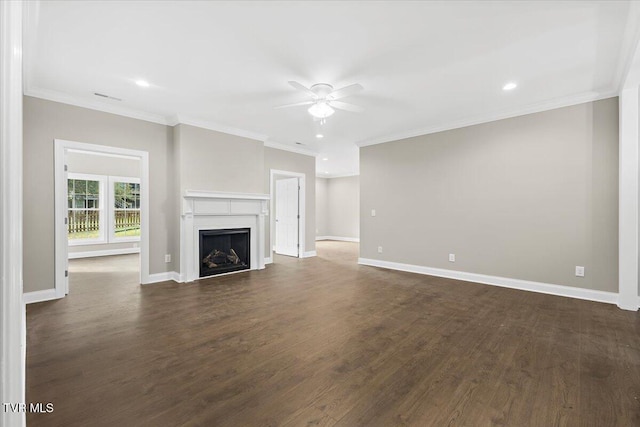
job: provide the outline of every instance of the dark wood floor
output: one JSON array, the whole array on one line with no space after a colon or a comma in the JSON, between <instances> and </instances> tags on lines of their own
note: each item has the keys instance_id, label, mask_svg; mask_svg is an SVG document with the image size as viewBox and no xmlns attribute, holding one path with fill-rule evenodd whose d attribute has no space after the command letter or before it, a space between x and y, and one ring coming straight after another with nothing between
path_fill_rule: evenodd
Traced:
<instances>
[{"instance_id":1,"label":"dark wood floor","mask_svg":"<svg viewBox=\"0 0 640 427\"><path fill-rule=\"evenodd\" d=\"M444 426L448 425L555 426L640 426L640 315L608 305L356 265L357 244L320 241L317 258L300 260L282 257L265 270L248 272L189 284L164 283L138 287L135 256L72 261L71 294L62 300L28 306L27 402L54 402L53 414L28 414L28 426L167 426L188 425L219 426Z\"/></svg>"}]
</instances>

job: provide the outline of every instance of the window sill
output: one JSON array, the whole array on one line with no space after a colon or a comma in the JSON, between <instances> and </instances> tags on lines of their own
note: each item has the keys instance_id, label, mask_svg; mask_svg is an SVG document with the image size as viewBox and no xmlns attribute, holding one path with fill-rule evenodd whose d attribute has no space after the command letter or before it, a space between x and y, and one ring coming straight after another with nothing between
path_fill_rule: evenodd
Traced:
<instances>
[{"instance_id":1,"label":"window sill","mask_svg":"<svg viewBox=\"0 0 640 427\"><path fill-rule=\"evenodd\" d=\"M110 243L104 240L88 240L82 239L81 242L78 238L78 240L74 239L75 240L68 240L68 246L73 246L73 247L77 246L98 245L105 244Z\"/></svg>"},{"instance_id":2,"label":"window sill","mask_svg":"<svg viewBox=\"0 0 640 427\"><path fill-rule=\"evenodd\" d=\"M109 242L107 243L123 243L140 242L140 237L132 237L130 238L114 238Z\"/></svg>"}]
</instances>

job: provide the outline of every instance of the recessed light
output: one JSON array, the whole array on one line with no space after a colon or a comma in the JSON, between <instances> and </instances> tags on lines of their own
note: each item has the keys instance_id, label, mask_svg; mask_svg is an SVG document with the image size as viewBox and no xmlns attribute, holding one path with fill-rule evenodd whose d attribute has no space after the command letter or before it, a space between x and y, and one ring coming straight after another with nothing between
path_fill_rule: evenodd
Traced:
<instances>
[{"instance_id":1,"label":"recessed light","mask_svg":"<svg viewBox=\"0 0 640 427\"><path fill-rule=\"evenodd\" d=\"M324 173L326 174L330 173L326 171Z\"/></svg>"},{"instance_id":2,"label":"recessed light","mask_svg":"<svg viewBox=\"0 0 640 427\"><path fill-rule=\"evenodd\" d=\"M318 133L317 135L316 133L316 138L321 139L324 137L323 134Z\"/></svg>"},{"instance_id":3,"label":"recessed light","mask_svg":"<svg viewBox=\"0 0 640 427\"><path fill-rule=\"evenodd\" d=\"M137 79L136 84L141 87L145 87L145 88L150 86L150 85L147 81L143 80L138 80Z\"/></svg>"},{"instance_id":4,"label":"recessed light","mask_svg":"<svg viewBox=\"0 0 640 427\"><path fill-rule=\"evenodd\" d=\"M503 90L505 91L509 91L514 89L517 87L517 83L513 82L509 82L503 86Z\"/></svg>"},{"instance_id":5,"label":"recessed light","mask_svg":"<svg viewBox=\"0 0 640 427\"><path fill-rule=\"evenodd\" d=\"M329 159L325 157L326 158L322 158L323 161L327 161Z\"/></svg>"}]
</instances>

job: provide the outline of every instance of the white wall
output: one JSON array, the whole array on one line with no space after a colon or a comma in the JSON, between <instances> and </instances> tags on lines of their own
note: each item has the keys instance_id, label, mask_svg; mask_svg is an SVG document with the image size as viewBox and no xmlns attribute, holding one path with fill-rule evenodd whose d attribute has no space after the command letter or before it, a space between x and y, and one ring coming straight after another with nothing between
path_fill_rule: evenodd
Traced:
<instances>
[{"instance_id":1,"label":"white wall","mask_svg":"<svg viewBox=\"0 0 640 427\"><path fill-rule=\"evenodd\" d=\"M322 231L318 228L317 238L334 238L352 240L358 240L360 235L360 213L359 209L360 199L360 183L359 176L351 176L349 177L325 178L317 178L316 184L322 200L318 199L317 215L321 218Z\"/></svg>"},{"instance_id":2,"label":"white wall","mask_svg":"<svg viewBox=\"0 0 640 427\"><path fill-rule=\"evenodd\" d=\"M328 218L328 197L327 193L328 179L319 177L316 180L316 237L329 235Z\"/></svg>"}]
</instances>

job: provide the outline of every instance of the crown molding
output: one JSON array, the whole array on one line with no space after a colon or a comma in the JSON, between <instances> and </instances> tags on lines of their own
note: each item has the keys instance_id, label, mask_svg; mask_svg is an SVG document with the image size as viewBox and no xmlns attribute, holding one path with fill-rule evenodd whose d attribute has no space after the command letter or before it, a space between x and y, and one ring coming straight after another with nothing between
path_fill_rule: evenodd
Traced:
<instances>
[{"instance_id":1,"label":"crown molding","mask_svg":"<svg viewBox=\"0 0 640 427\"><path fill-rule=\"evenodd\" d=\"M264 146L267 147L287 151L295 153L309 156L313 157L317 157L319 153L312 150L300 147L293 146L271 140L264 140Z\"/></svg>"},{"instance_id":2,"label":"crown molding","mask_svg":"<svg viewBox=\"0 0 640 427\"><path fill-rule=\"evenodd\" d=\"M90 101L71 95L49 90L27 87L24 91L24 95L48 100L123 116L169 126L184 124L264 142L264 146L285 151L316 157L320 154L307 148L293 146L272 140L267 136L262 134L205 120L201 120L181 115L176 115L168 117L139 110L94 101ZM434 126L406 131L356 142L357 147L370 146L455 129L545 111L618 96L618 91L613 89L602 93L590 93L574 95L534 104L513 110L507 110ZM351 175L332 175L323 177L329 178Z\"/></svg>"},{"instance_id":3,"label":"crown molding","mask_svg":"<svg viewBox=\"0 0 640 427\"><path fill-rule=\"evenodd\" d=\"M109 113L169 126L175 126L179 124L183 124L264 142L264 146L277 149L315 157L319 154L312 150L277 142L272 140L268 140L268 136L255 132L220 124L212 121L197 119L179 114L168 117L130 108L104 103L97 101L90 101L71 95L55 91L29 87L24 88L24 95L88 109Z\"/></svg>"},{"instance_id":4,"label":"crown molding","mask_svg":"<svg viewBox=\"0 0 640 427\"><path fill-rule=\"evenodd\" d=\"M351 172L353 173L337 174L316 174L316 178L322 178L327 179L340 178L358 176L360 175L359 172Z\"/></svg>"},{"instance_id":5,"label":"crown molding","mask_svg":"<svg viewBox=\"0 0 640 427\"><path fill-rule=\"evenodd\" d=\"M164 125L168 125L167 120L164 116L126 107L109 104L97 101L90 101L79 97L50 90L31 87L25 87L24 91L24 95L47 100L99 111Z\"/></svg>"},{"instance_id":6,"label":"crown molding","mask_svg":"<svg viewBox=\"0 0 640 427\"><path fill-rule=\"evenodd\" d=\"M356 142L357 147L363 147L385 143L430 134L491 122L546 111L580 104L610 98L618 95L618 91L613 89L600 93L583 93L528 105L523 107L510 110L505 110L456 121L446 123L434 126L406 131Z\"/></svg>"},{"instance_id":7,"label":"crown molding","mask_svg":"<svg viewBox=\"0 0 640 427\"><path fill-rule=\"evenodd\" d=\"M251 131L217 123L212 121L193 118L191 117L178 114L178 115L166 120L167 124L171 126L182 124L198 127L205 129L228 134L242 137L259 141L264 141L268 138L266 135Z\"/></svg>"}]
</instances>

